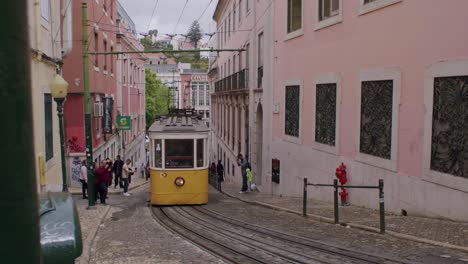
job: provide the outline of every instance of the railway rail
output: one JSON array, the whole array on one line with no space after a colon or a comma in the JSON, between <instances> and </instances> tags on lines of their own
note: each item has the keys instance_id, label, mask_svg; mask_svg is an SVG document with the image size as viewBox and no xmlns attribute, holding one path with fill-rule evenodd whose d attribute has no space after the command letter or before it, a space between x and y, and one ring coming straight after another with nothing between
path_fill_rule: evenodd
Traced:
<instances>
[{"instance_id":1,"label":"railway rail","mask_svg":"<svg viewBox=\"0 0 468 264\"><path fill-rule=\"evenodd\" d=\"M279 232L254 225L231 218L203 207L152 207L153 215L157 221L168 229L214 254L227 262L234 263L376 263L383 264L408 263L403 261L383 256L378 256L350 250L327 244L312 239Z\"/></svg>"}]
</instances>

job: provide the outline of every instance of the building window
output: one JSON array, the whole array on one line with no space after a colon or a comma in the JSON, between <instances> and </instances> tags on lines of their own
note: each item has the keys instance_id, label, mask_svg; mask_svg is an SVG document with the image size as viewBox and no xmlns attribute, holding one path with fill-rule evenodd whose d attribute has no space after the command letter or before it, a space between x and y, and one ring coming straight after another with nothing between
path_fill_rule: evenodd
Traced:
<instances>
[{"instance_id":1,"label":"building window","mask_svg":"<svg viewBox=\"0 0 468 264\"><path fill-rule=\"evenodd\" d=\"M239 23L241 22L242 14L242 0L239 0L238 11L238 19Z\"/></svg>"},{"instance_id":2,"label":"building window","mask_svg":"<svg viewBox=\"0 0 468 264\"><path fill-rule=\"evenodd\" d=\"M198 88L197 84L192 84L192 107L195 107L196 105L196 97Z\"/></svg>"},{"instance_id":3,"label":"building window","mask_svg":"<svg viewBox=\"0 0 468 264\"><path fill-rule=\"evenodd\" d=\"M228 28L227 30L227 24L225 20L224 25L224 42L228 41L227 40L227 32Z\"/></svg>"},{"instance_id":4,"label":"building window","mask_svg":"<svg viewBox=\"0 0 468 264\"><path fill-rule=\"evenodd\" d=\"M315 140L316 142L328 145L335 146L336 118L336 109L337 87L336 83L330 83L326 84L316 84L316 105L315 128Z\"/></svg>"},{"instance_id":5,"label":"building window","mask_svg":"<svg viewBox=\"0 0 468 264\"><path fill-rule=\"evenodd\" d=\"M108 55L106 53L104 56L104 63L103 70L106 71L107 71L107 59ZM104 52L107 52L107 42L105 39L103 42L104 48Z\"/></svg>"},{"instance_id":6,"label":"building window","mask_svg":"<svg viewBox=\"0 0 468 264\"><path fill-rule=\"evenodd\" d=\"M258 79L257 88L262 88L263 72L263 55L264 37L263 32L258 35L258 70L257 75Z\"/></svg>"},{"instance_id":7,"label":"building window","mask_svg":"<svg viewBox=\"0 0 468 264\"><path fill-rule=\"evenodd\" d=\"M468 76L456 76L454 77L440 77L434 79L433 104L432 127L431 152L431 170L462 177L468 178L468 124L466 121L468 114Z\"/></svg>"},{"instance_id":8,"label":"building window","mask_svg":"<svg viewBox=\"0 0 468 264\"><path fill-rule=\"evenodd\" d=\"M94 50L96 52L98 52L98 41L99 39L97 31L95 34L94 32L94 38L95 40L94 43L95 41L94 45L95 43ZM95 63L94 61L95 67L98 67L98 59L99 55L95 55L94 57L95 59Z\"/></svg>"},{"instance_id":9,"label":"building window","mask_svg":"<svg viewBox=\"0 0 468 264\"><path fill-rule=\"evenodd\" d=\"M204 102L203 102L205 97L204 95L204 91L203 84L201 84L199 85L198 96L198 100L199 106L204 106Z\"/></svg>"},{"instance_id":10,"label":"building window","mask_svg":"<svg viewBox=\"0 0 468 264\"><path fill-rule=\"evenodd\" d=\"M236 11L237 13L236 8L236 7L234 4L233 9L233 18L232 16L233 22L233 33L234 33L236 26Z\"/></svg>"},{"instance_id":11,"label":"building window","mask_svg":"<svg viewBox=\"0 0 468 264\"><path fill-rule=\"evenodd\" d=\"M53 118L52 109L52 96L49 94L45 94L44 97L44 109L45 131L45 153L46 161L50 160L53 156L54 155L53 150L53 121L52 116Z\"/></svg>"},{"instance_id":12,"label":"building window","mask_svg":"<svg viewBox=\"0 0 468 264\"><path fill-rule=\"evenodd\" d=\"M385 159L391 159L392 127L393 90L393 80L383 80L381 81L364 81L361 85L361 113L360 136L360 152Z\"/></svg>"},{"instance_id":13,"label":"building window","mask_svg":"<svg viewBox=\"0 0 468 264\"><path fill-rule=\"evenodd\" d=\"M402 1L403 0L360 0L360 5L358 14L361 15L371 12L375 10L379 9L398 3Z\"/></svg>"},{"instance_id":14,"label":"building window","mask_svg":"<svg viewBox=\"0 0 468 264\"><path fill-rule=\"evenodd\" d=\"M289 33L293 32L302 28L302 0L288 0L287 5L288 3L287 10L287 33Z\"/></svg>"},{"instance_id":15,"label":"building window","mask_svg":"<svg viewBox=\"0 0 468 264\"><path fill-rule=\"evenodd\" d=\"M335 16L339 14L340 4L340 0L319 0L319 19L322 20Z\"/></svg>"},{"instance_id":16,"label":"building window","mask_svg":"<svg viewBox=\"0 0 468 264\"><path fill-rule=\"evenodd\" d=\"M228 37L230 37L231 31L231 13L229 13L228 16Z\"/></svg>"},{"instance_id":17,"label":"building window","mask_svg":"<svg viewBox=\"0 0 468 264\"><path fill-rule=\"evenodd\" d=\"M110 55L110 71L112 75L114 73L114 69L113 58L114 55ZM111 46L110 51L113 52L114 52L114 50L113 46Z\"/></svg>"},{"instance_id":18,"label":"building window","mask_svg":"<svg viewBox=\"0 0 468 264\"><path fill-rule=\"evenodd\" d=\"M46 19L45 20L50 22L50 0L40 0L41 14L42 18Z\"/></svg>"},{"instance_id":19,"label":"building window","mask_svg":"<svg viewBox=\"0 0 468 264\"><path fill-rule=\"evenodd\" d=\"M300 121L299 123L300 111L300 85L293 85L291 86L286 86L285 93L285 134L291 136L295 137L299 137Z\"/></svg>"},{"instance_id":20,"label":"building window","mask_svg":"<svg viewBox=\"0 0 468 264\"><path fill-rule=\"evenodd\" d=\"M206 105L209 106L210 104L210 89L209 84L206 83L205 85L206 93Z\"/></svg>"},{"instance_id":21,"label":"building window","mask_svg":"<svg viewBox=\"0 0 468 264\"><path fill-rule=\"evenodd\" d=\"M250 5L249 4L250 0L246 0L246 12L249 12L250 10Z\"/></svg>"}]
</instances>

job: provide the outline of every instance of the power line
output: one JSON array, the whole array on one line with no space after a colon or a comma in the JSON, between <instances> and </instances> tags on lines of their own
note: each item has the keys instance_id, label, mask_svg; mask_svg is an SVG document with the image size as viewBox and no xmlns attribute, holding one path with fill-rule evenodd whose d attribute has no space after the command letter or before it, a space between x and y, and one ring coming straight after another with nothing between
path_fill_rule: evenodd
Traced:
<instances>
[{"instance_id":1,"label":"power line","mask_svg":"<svg viewBox=\"0 0 468 264\"><path fill-rule=\"evenodd\" d=\"M200 16L197 20L197 22L201 19L209 7L213 1L214 0L210 0L210 1Z\"/></svg>"},{"instance_id":2,"label":"power line","mask_svg":"<svg viewBox=\"0 0 468 264\"><path fill-rule=\"evenodd\" d=\"M181 13L179 17L178 21L173 31L173 35L174 35L178 25L181 19L185 9L187 5L189 0L186 0L186 3L185 3Z\"/></svg>"},{"instance_id":3,"label":"power line","mask_svg":"<svg viewBox=\"0 0 468 264\"><path fill-rule=\"evenodd\" d=\"M149 31L153 17L155 13L159 0L157 0L153 9L153 11L150 19L148 25L147 31Z\"/></svg>"}]
</instances>

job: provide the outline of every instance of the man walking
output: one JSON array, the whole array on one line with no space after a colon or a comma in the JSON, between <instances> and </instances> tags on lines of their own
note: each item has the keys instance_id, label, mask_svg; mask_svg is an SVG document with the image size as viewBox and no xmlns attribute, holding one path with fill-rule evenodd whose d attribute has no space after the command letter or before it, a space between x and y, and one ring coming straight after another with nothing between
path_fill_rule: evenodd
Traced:
<instances>
[{"instance_id":1,"label":"man walking","mask_svg":"<svg viewBox=\"0 0 468 264\"><path fill-rule=\"evenodd\" d=\"M218 190L221 190L221 182L225 181L224 180L224 167L221 162L221 160L218 160L218 164L216 168L217 173L218 177Z\"/></svg>"},{"instance_id":2,"label":"man walking","mask_svg":"<svg viewBox=\"0 0 468 264\"><path fill-rule=\"evenodd\" d=\"M82 164L80 171L80 181L82 184L82 191L83 199L88 199L87 194L86 196L87 186L87 173L86 160L84 160L83 159Z\"/></svg>"},{"instance_id":3,"label":"man walking","mask_svg":"<svg viewBox=\"0 0 468 264\"><path fill-rule=\"evenodd\" d=\"M122 178L122 170L124 163L121 159L121 156L119 155L118 154L117 158L114 163L113 167L112 171L113 170L115 178L114 181L114 188L118 187L117 186L118 183L121 188L123 187L121 182L120 182Z\"/></svg>"},{"instance_id":4,"label":"man walking","mask_svg":"<svg viewBox=\"0 0 468 264\"><path fill-rule=\"evenodd\" d=\"M96 184L101 204L106 204L107 189L109 177L108 179L108 172L106 167L107 163L105 160L102 160L101 165L96 171L96 178L97 182Z\"/></svg>"},{"instance_id":5,"label":"man walking","mask_svg":"<svg viewBox=\"0 0 468 264\"><path fill-rule=\"evenodd\" d=\"M249 165L248 161L244 158L242 154L239 154L238 157L238 166L242 167L241 168L242 178L242 188L240 192L238 193L242 194L244 193L248 190L247 181L247 174L246 170L249 166Z\"/></svg>"},{"instance_id":6,"label":"man walking","mask_svg":"<svg viewBox=\"0 0 468 264\"><path fill-rule=\"evenodd\" d=\"M127 159L125 164L123 165L122 172L122 178L124 191L123 195L126 196L130 196L129 192L128 194L129 178L133 173L132 169L130 168L131 160L129 159Z\"/></svg>"}]
</instances>

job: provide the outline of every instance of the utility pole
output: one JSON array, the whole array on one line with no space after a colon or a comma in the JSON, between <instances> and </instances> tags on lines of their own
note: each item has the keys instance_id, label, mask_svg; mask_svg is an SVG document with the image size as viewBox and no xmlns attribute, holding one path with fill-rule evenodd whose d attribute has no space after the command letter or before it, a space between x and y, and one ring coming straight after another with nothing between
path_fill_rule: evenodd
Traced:
<instances>
[{"instance_id":1,"label":"utility pole","mask_svg":"<svg viewBox=\"0 0 468 264\"><path fill-rule=\"evenodd\" d=\"M89 64L88 57L89 59L88 48L88 28L87 7L87 3L82 3L82 28L83 62L83 75L84 97L85 126L86 148L86 161L88 172L88 208L91 208L95 206L95 180L93 170L93 161L92 157L93 153L92 141L91 120L91 112L89 84Z\"/></svg>"},{"instance_id":2,"label":"utility pole","mask_svg":"<svg viewBox=\"0 0 468 264\"><path fill-rule=\"evenodd\" d=\"M35 170L36 161L34 153L33 126L31 78L31 72L30 67L31 63L28 27L28 1L22 0L4 1L2 4L5 9L0 26L0 34L2 38L0 45L0 60L3 66L0 81L0 95L2 99L0 106L0 111L4 113L0 133L2 144L0 148L0 157L2 161L2 172L3 178L0 187L0 208L2 215L0 222L2 229L0 239L0 254L2 263L41 263L41 255L38 198Z\"/></svg>"}]
</instances>

